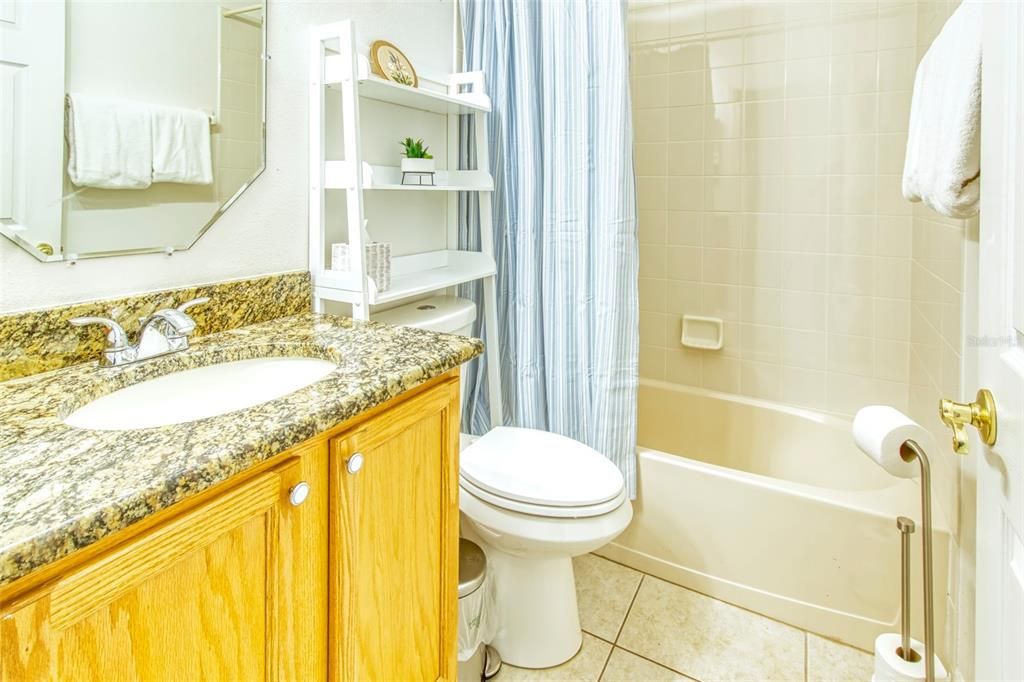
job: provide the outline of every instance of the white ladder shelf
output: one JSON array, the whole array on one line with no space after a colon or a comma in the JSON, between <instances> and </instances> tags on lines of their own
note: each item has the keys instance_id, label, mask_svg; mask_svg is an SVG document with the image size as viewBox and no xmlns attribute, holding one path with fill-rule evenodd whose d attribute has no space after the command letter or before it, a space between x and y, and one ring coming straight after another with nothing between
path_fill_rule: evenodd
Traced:
<instances>
[{"instance_id":1,"label":"white ladder shelf","mask_svg":"<svg viewBox=\"0 0 1024 682\"><path fill-rule=\"evenodd\" d=\"M486 349L491 425L503 424L499 364L499 341L497 331L496 280L491 213L492 178L489 173L487 114L492 110L489 97L484 93L483 72L454 73L448 77L447 92L408 87L371 75L367 59L356 52L354 23L350 20L310 28L309 158L309 267L313 283L313 309L322 313L325 300L351 304L354 319L370 319L371 306L394 302L482 279L483 290L483 321L489 337ZM480 251L453 250L457 234L456 194L448 194L448 249L393 258L391 287L381 293L366 272L364 241L364 191L432 192L478 192L480 216ZM409 109L447 116L449 139L447 149L449 169L456 165L459 115L474 115L477 170L437 170L433 186L402 185L399 167L366 164L362 161L359 98L376 100ZM351 272L341 272L328 269L325 221L325 191L345 190ZM328 125L340 125L347 159L326 159L325 133ZM328 88L342 93L341 120L328 121L325 112L325 94Z\"/></svg>"}]
</instances>

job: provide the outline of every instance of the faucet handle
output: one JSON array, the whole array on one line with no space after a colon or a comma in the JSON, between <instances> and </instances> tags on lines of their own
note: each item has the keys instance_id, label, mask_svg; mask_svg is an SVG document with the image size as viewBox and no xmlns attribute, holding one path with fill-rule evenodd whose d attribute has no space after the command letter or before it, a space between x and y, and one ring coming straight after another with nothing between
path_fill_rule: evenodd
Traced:
<instances>
[{"instance_id":1,"label":"faucet handle","mask_svg":"<svg viewBox=\"0 0 1024 682\"><path fill-rule=\"evenodd\" d=\"M73 318L68 322L74 326L85 326L94 324L101 325L107 328L108 332L107 336L108 350L120 350L125 348L129 345L127 335L122 326L113 319L93 316L86 316Z\"/></svg>"},{"instance_id":2,"label":"faucet handle","mask_svg":"<svg viewBox=\"0 0 1024 682\"><path fill-rule=\"evenodd\" d=\"M187 301L178 306L177 309L180 312L184 312L193 307L199 305L205 304L210 301L210 297L199 297L188 301Z\"/></svg>"}]
</instances>

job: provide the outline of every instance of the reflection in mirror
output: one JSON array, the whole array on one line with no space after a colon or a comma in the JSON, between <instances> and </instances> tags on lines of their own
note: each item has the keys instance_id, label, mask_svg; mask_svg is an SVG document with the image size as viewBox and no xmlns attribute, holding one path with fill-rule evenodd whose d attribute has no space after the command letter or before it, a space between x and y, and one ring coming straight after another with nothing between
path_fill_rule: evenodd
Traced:
<instances>
[{"instance_id":1,"label":"reflection in mirror","mask_svg":"<svg viewBox=\"0 0 1024 682\"><path fill-rule=\"evenodd\" d=\"M65 260L112 254L181 250L191 246L263 169L265 148L265 4L248 2L149 0L3 1L0 10L0 230L42 260Z\"/></svg>"}]
</instances>

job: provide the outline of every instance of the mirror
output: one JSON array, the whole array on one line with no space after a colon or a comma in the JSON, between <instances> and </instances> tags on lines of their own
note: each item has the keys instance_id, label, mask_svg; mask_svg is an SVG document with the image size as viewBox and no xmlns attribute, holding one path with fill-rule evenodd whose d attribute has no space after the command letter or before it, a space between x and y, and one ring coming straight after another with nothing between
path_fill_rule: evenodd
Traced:
<instances>
[{"instance_id":1,"label":"mirror","mask_svg":"<svg viewBox=\"0 0 1024 682\"><path fill-rule=\"evenodd\" d=\"M0 0L0 231L42 261L58 261L119 254L177 251L191 247L262 171L265 165L265 3L200 0Z\"/></svg>"}]
</instances>

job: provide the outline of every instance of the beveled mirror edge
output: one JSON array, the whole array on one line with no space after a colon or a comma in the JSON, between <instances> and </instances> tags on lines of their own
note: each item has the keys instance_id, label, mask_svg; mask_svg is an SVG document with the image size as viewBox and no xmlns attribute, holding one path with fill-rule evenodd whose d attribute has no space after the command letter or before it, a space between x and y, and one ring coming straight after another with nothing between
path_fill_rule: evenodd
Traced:
<instances>
[{"instance_id":1,"label":"beveled mirror edge","mask_svg":"<svg viewBox=\"0 0 1024 682\"><path fill-rule=\"evenodd\" d=\"M167 245L142 248L74 253L64 253L61 245L58 253L47 254L38 245L30 243L21 236L20 231L12 228L10 221L0 219L0 233L42 263L62 262L71 263L84 259L161 253L171 255L176 252L190 250L255 181L265 171L267 163L267 126L266 119L268 92L267 64L271 57L268 50L267 35L269 0L258 0L253 4L259 4L262 8L262 23L260 29L262 47L260 67L261 71L263 95L260 102L262 155L260 165L249 179L227 200L219 207L189 243L178 246ZM58 249L53 245L45 244L52 250Z\"/></svg>"},{"instance_id":2,"label":"beveled mirror edge","mask_svg":"<svg viewBox=\"0 0 1024 682\"><path fill-rule=\"evenodd\" d=\"M51 253L47 254L38 246L27 241L22 237L19 230L13 229L11 223L4 220L0 220L0 234L2 234L18 246L41 262L61 262L66 259L61 255ZM52 245L44 244L52 250Z\"/></svg>"}]
</instances>

